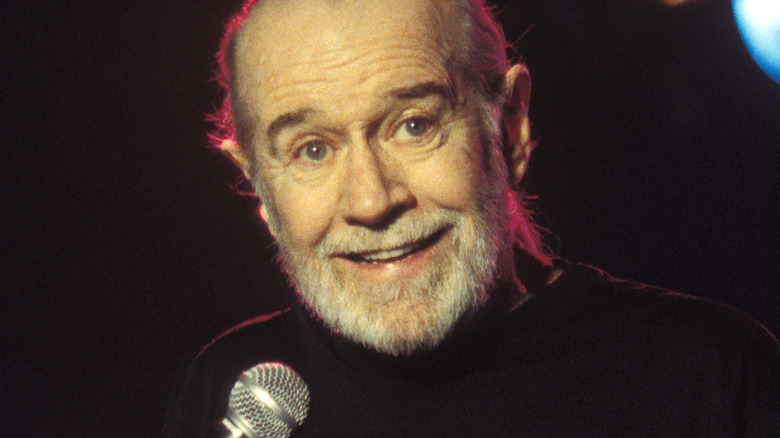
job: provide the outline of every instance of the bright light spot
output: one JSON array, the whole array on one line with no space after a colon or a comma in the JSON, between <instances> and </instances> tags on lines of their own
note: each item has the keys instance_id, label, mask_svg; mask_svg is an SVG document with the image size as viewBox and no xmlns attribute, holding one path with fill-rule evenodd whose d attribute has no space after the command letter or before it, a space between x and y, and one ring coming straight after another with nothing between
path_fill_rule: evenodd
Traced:
<instances>
[{"instance_id":1,"label":"bright light spot","mask_svg":"<svg viewBox=\"0 0 780 438\"><path fill-rule=\"evenodd\" d=\"M660 3L665 6L670 7L674 7L679 6L685 4L692 3L696 0L659 0L659 4Z\"/></svg>"},{"instance_id":2,"label":"bright light spot","mask_svg":"<svg viewBox=\"0 0 780 438\"><path fill-rule=\"evenodd\" d=\"M780 0L733 0L734 15L743 40L753 58L764 71L776 81L780 82Z\"/></svg>"},{"instance_id":3,"label":"bright light spot","mask_svg":"<svg viewBox=\"0 0 780 438\"><path fill-rule=\"evenodd\" d=\"M753 25L758 27L763 26L770 26L777 23L780 18L780 3L776 0L735 0L733 4L735 12L738 16L742 16L743 20L753 23Z\"/></svg>"}]
</instances>

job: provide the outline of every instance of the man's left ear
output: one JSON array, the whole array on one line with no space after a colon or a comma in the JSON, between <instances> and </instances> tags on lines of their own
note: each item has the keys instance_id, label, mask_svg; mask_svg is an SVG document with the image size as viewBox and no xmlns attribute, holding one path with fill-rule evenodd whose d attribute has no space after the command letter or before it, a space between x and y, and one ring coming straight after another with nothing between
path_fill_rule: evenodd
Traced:
<instances>
[{"instance_id":1,"label":"man's left ear","mask_svg":"<svg viewBox=\"0 0 780 438\"><path fill-rule=\"evenodd\" d=\"M530 132L530 122L528 116L528 107L530 99L530 77L525 66L521 64L516 64L509 69L504 78L504 83L502 97L504 132L504 152L507 162L510 186L515 186L523 177L526 171L532 147Z\"/></svg>"}]
</instances>

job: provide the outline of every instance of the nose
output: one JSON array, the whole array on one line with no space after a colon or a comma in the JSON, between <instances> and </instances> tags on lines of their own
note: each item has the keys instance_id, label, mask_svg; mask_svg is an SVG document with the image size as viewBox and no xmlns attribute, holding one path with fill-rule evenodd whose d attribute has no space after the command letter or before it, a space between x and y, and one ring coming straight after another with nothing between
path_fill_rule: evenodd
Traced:
<instances>
[{"instance_id":1,"label":"nose","mask_svg":"<svg viewBox=\"0 0 780 438\"><path fill-rule=\"evenodd\" d=\"M347 168L342 181L342 191L340 199L340 206L344 220L348 223L354 225L361 225L374 228L384 226L404 211L414 206L416 201L407 184L403 181L401 164L393 161L391 157L384 156L382 152L378 152L364 141L351 146L347 159Z\"/></svg>"}]
</instances>

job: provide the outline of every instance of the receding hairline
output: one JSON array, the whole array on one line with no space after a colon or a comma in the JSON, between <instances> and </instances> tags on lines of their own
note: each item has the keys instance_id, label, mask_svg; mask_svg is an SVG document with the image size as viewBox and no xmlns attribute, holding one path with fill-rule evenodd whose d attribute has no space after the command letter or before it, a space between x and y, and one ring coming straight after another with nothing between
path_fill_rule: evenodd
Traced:
<instances>
[{"instance_id":1,"label":"receding hairline","mask_svg":"<svg viewBox=\"0 0 780 438\"><path fill-rule=\"evenodd\" d=\"M238 60L241 47L250 44L246 40L249 26L271 8L285 7L294 8L309 4L319 3L334 7L345 2L342 0L258 0L248 9L240 27L236 29L225 47L226 51L224 60L230 76L228 91L230 98L235 139L241 148L250 149L254 139L255 118L260 116L257 108L246 108L246 91L240 82ZM419 4L426 8L426 29L434 28L430 33L436 39L435 44L442 51L443 66L451 79L460 78L459 82L463 88L460 93L470 93L476 91L467 77L468 62L462 58L467 57L466 52L469 46L469 26L465 25L464 15L468 16L468 11L459 9L470 3L470 0L453 1L437 0L420 0ZM265 34L261 31L253 35L254 39ZM248 157L252 160L255 155L250 153ZM287 19L295 19L291 14ZM289 9L293 14L295 9Z\"/></svg>"},{"instance_id":2,"label":"receding hairline","mask_svg":"<svg viewBox=\"0 0 780 438\"><path fill-rule=\"evenodd\" d=\"M457 14L458 6L463 2L468 3L472 0L461 0L453 2L452 0L420 0L431 7L435 13L430 14L425 18L434 20L436 31L432 33L441 39L440 43L446 43L442 48L447 52L443 58L448 59L456 55L458 42L462 45L468 40L468 28L458 24L459 13ZM239 46L244 40L247 26L269 8L282 6L295 7L295 3L301 4L306 3L315 3L325 4L335 7L346 2L343 0L258 0L253 2L240 26L233 33L226 45L226 55L225 60L231 76L235 76ZM364 0L370 2L375 2L381 0ZM460 13L465 15L465 10Z\"/></svg>"},{"instance_id":3,"label":"receding hairline","mask_svg":"<svg viewBox=\"0 0 780 438\"><path fill-rule=\"evenodd\" d=\"M450 16L453 25L448 28L445 36L460 44L453 44L453 59L446 70L459 72L464 82L479 95L483 124L482 130L483 142L488 138L502 142L498 114L501 110L500 96L503 90L505 75L510 65L506 50L511 48L495 15L483 0L431 0L430 4L440 8L442 4L448 4L455 13ZM239 149L248 145L240 139L239 126L242 114L235 100L231 77L234 64L235 42L248 18L261 3L274 2L278 0L246 0L241 11L231 18L223 35L217 57L216 80L226 94L218 111L208 118L217 126L209 135L212 144L219 148L228 141L237 143ZM515 195L515 231L520 248L549 263L549 250L542 240L539 229L530 219L531 212L520 189ZM271 197L260 180L255 182L259 194L270 210L274 207ZM250 168L246 170L252 175L256 175L256 163L252 154L248 154ZM320 0L336 4L342 0Z\"/></svg>"},{"instance_id":4,"label":"receding hairline","mask_svg":"<svg viewBox=\"0 0 780 438\"><path fill-rule=\"evenodd\" d=\"M510 65L505 51L510 47L496 18L483 0L432 0L428 3L440 9L444 3L456 12L450 16L451 25L443 27L447 30L445 36L456 43L450 45L455 48L448 70L461 72L466 83L479 92L484 101L494 103L502 88L503 78ZM291 0L247 0L239 11L228 21L216 56L217 66L215 80L226 94L218 111L208 117L217 127L209 135L210 141L219 148L226 141L234 141L241 145L237 123L241 113L233 99L237 98L232 79L235 62L235 47L237 39L250 15L267 3ZM335 4L342 0L320 0Z\"/></svg>"}]
</instances>

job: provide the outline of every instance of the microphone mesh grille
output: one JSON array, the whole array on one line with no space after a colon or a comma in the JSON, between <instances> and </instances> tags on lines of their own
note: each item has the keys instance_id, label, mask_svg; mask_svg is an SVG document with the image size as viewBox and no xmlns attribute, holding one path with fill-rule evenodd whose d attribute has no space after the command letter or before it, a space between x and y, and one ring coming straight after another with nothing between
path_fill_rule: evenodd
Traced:
<instances>
[{"instance_id":1,"label":"microphone mesh grille","mask_svg":"<svg viewBox=\"0 0 780 438\"><path fill-rule=\"evenodd\" d=\"M262 363L244 372L245 375L255 388L247 387L240 379L234 386L231 392L228 409L242 418L255 434L259 437L289 437L295 428L302 424L307 415L310 396L306 384L297 373L285 365L278 363ZM295 420L296 426L291 427L260 399L255 395L256 388L267 392L274 401L291 417Z\"/></svg>"}]
</instances>

